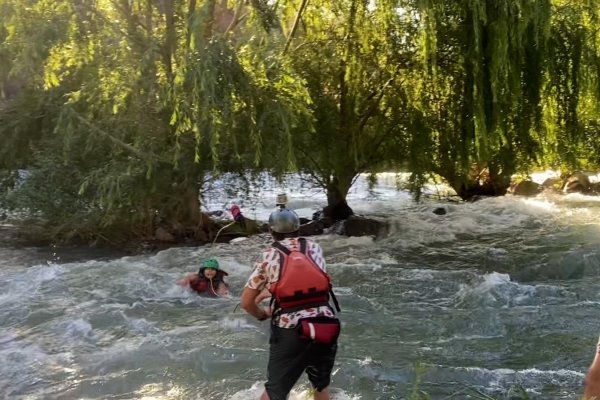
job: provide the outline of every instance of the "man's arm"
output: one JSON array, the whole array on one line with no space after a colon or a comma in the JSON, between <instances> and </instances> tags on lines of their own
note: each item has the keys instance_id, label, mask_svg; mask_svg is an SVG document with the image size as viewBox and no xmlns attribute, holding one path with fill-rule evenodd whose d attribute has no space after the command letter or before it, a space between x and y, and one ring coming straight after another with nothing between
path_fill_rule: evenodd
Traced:
<instances>
[{"instance_id":1,"label":"man's arm","mask_svg":"<svg viewBox=\"0 0 600 400\"><path fill-rule=\"evenodd\" d=\"M271 316L269 311L262 309L256 304L256 300L261 292L261 291L247 287L245 287L242 293L240 300L240 305L246 312L260 320L264 320Z\"/></svg>"}]
</instances>

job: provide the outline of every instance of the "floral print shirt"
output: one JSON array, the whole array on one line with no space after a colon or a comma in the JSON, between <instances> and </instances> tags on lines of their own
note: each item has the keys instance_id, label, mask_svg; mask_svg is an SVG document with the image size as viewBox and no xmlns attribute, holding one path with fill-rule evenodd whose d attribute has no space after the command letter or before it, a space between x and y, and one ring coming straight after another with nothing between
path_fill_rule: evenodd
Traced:
<instances>
[{"instance_id":1,"label":"floral print shirt","mask_svg":"<svg viewBox=\"0 0 600 400\"><path fill-rule=\"evenodd\" d=\"M280 267L280 260L279 251L271 247L264 252L260 261L255 263L253 271L246 284L246 287L261 291L265 288L269 289L271 285L278 280ZM289 313L282 313L274 318L273 323L278 327L291 329L297 326L299 319L303 318L320 316L331 317L335 317L331 308L326 306L320 306L297 311ZM310 240L306 239L307 245L307 253L312 260L325 272L326 266L321 247L316 243ZM300 246L298 238L287 238L279 242L289 249L294 249L299 250Z\"/></svg>"}]
</instances>

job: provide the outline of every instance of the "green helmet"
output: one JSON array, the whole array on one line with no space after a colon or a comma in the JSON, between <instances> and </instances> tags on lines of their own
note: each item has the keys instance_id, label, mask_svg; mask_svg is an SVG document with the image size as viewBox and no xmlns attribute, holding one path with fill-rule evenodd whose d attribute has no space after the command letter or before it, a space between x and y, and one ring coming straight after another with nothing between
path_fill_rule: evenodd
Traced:
<instances>
[{"instance_id":1,"label":"green helmet","mask_svg":"<svg viewBox=\"0 0 600 400\"><path fill-rule=\"evenodd\" d=\"M204 260L203 260L201 264L201 268L204 269L208 268L209 269L220 270L218 261L214 258L208 258Z\"/></svg>"}]
</instances>

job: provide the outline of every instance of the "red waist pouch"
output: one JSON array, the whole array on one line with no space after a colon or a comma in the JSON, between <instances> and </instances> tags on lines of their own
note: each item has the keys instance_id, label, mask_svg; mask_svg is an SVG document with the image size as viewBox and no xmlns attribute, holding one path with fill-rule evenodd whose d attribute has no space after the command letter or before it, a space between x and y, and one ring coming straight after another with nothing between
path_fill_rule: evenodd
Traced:
<instances>
[{"instance_id":1,"label":"red waist pouch","mask_svg":"<svg viewBox=\"0 0 600 400\"><path fill-rule=\"evenodd\" d=\"M324 344L330 344L336 342L341 330L341 325L338 319L323 317L313 317L311 318L303 318L298 321L298 328L300 336L305 339Z\"/></svg>"}]
</instances>

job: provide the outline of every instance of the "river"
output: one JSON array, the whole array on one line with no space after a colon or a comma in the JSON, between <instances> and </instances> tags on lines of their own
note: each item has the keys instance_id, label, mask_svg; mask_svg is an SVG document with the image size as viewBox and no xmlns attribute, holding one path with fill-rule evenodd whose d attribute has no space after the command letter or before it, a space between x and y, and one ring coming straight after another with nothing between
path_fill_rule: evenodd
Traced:
<instances>
[{"instance_id":1,"label":"river","mask_svg":"<svg viewBox=\"0 0 600 400\"><path fill-rule=\"evenodd\" d=\"M600 198L577 195L544 195L531 199L509 196L459 204L427 200L415 204L407 193L395 191L392 177L370 190L360 181L350 194L349 203L357 213L388 219L393 231L386 238L344 237L330 234L314 237L323 247L341 307L342 333L331 387L336 399L408 399L416 384L433 399L510 398L522 388L530 399L572 399L581 394L584 374L591 361L600 329L597 314L600 302ZM3 242L0 249L0 397L10 399L258 399L266 373L268 323L256 321L234 306L252 265L270 242L266 234L230 244L223 243L212 246L171 248L154 254L127 256L81 249L23 247ZM201 258L215 255L229 275L233 299L203 299L174 283L176 279L197 269ZM299 185L288 190L290 206L307 215L324 204L322 196ZM242 202L242 211L252 218L265 219L278 188L274 186L251 201ZM307 398L308 382L303 376L290 397L295 400ZM225 199L214 196L207 204L222 205ZM446 215L433 214L434 207L445 207Z\"/></svg>"}]
</instances>

